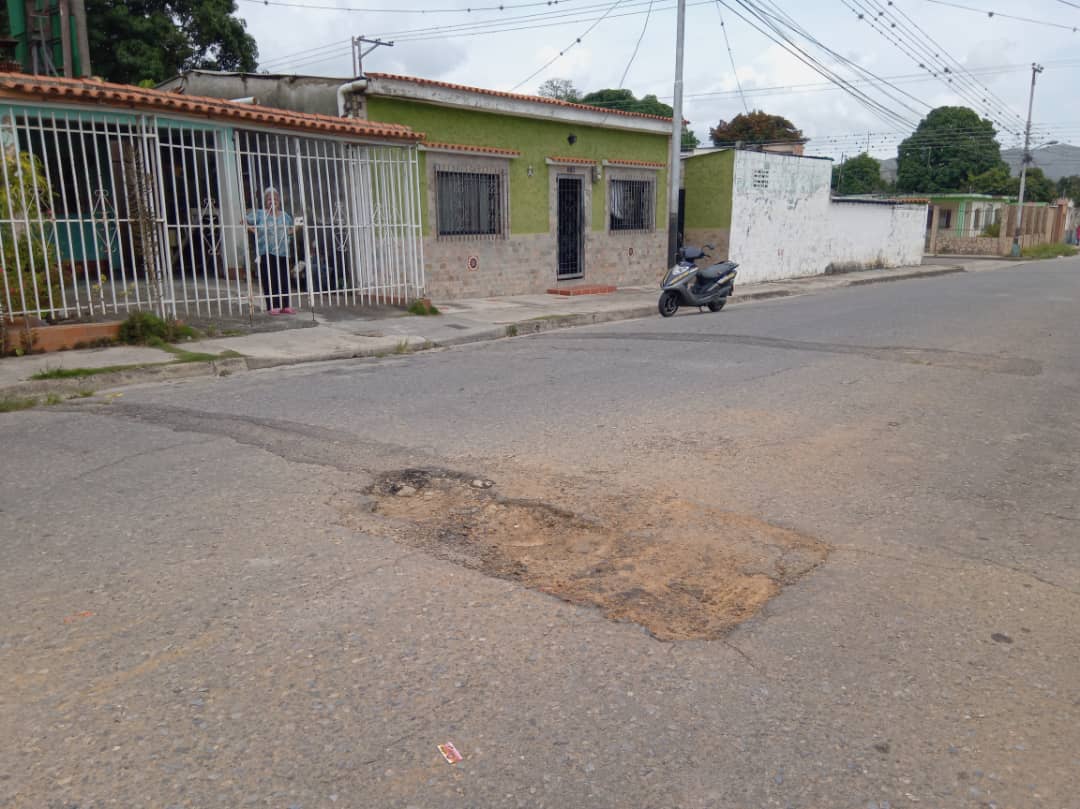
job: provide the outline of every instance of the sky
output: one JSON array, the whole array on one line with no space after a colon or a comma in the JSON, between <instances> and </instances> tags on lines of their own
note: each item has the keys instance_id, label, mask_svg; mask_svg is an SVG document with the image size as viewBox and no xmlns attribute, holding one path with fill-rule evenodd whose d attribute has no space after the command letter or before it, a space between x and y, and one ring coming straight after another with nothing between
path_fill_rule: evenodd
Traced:
<instances>
[{"instance_id":1,"label":"sky","mask_svg":"<svg viewBox=\"0 0 1080 809\"><path fill-rule=\"evenodd\" d=\"M873 81L857 88L879 104L871 110L735 14L750 15L735 1L688 0L685 43L684 116L704 143L710 127L749 108L785 116L810 137L809 153L837 158L867 150L878 158L895 157L896 145L931 108L944 105L969 105L996 122L1003 147L1020 146L1034 60L1046 67L1038 77L1033 118L1033 145L1054 141L1080 144L1080 30L1080 0L1030 0L1024 5L993 0L760 0L756 4L783 15L802 32L791 37L823 66L846 81ZM237 0L239 11L259 45L261 71L348 77L352 74L350 36L361 35L395 41L394 47L379 47L365 58L365 70L406 74L488 88L533 94L546 78L569 78L580 91L623 86L640 96L650 92L670 104L674 81L675 0L398 0ZM461 27L488 24L485 33ZM873 78L889 79L892 89Z\"/></svg>"}]
</instances>

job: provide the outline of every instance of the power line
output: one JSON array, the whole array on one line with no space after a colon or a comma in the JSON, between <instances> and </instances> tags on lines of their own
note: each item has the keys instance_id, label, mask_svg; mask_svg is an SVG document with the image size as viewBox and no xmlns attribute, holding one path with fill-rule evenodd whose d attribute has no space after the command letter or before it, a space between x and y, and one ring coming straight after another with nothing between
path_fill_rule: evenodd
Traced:
<instances>
[{"instance_id":1,"label":"power line","mask_svg":"<svg viewBox=\"0 0 1080 809\"><path fill-rule=\"evenodd\" d=\"M577 37L554 57L513 87L511 91L516 90L524 84L530 81L545 70L567 52L581 43L582 39L598 26L608 15L612 11L624 1L622 0L617 0L612 4L607 12L591 24L582 34Z\"/></svg>"},{"instance_id":2,"label":"power line","mask_svg":"<svg viewBox=\"0 0 1080 809\"><path fill-rule=\"evenodd\" d=\"M940 50L944 51L941 45L935 40L913 19L901 8L895 4L893 0L888 0L889 7L892 7L917 30L923 34L931 43ZM1011 109L1006 102L998 96L988 87L979 83L988 94L998 102L1007 110ZM971 71L966 68L957 60L950 56L955 64L963 71L969 75L973 75ZM880 6L880 0L876 0L879 6Z\"/></svg>"},{"instance_id":3,"label":"power line","mask_svg":"<svg viewBox=\"0 0 1080 809\"><path fill-rule=\"evenodd\" d=\"M978 99L982 92L971 95L973 87L977 88L977 83L961 75L959 82L954 82L954 70L947 65L947 60L894 19L888 18L886 10L878 4L876 15L873 8L874 0L866 0L866 5L860 0L841 0L859 19L865 22L887 41L916 64L947 85L968 104L979 107ZM987 105L986 112L989 117L994 118L994 111L984 95L980 100ZM940 60L942 67L936 70L927 66L926 61ZM883 17L892 24L889 30L878 25L878 21ZM1008 129L1007 125L997 120L998 127ZM1011 111L1005 110L1006 119L1011 115ZM999 105L997 115L1002 116L1002 110ZM963 67L956 62L962 72Z\"/></svg>"},{"instance_id":4,"label":"power line","mask_svg":"<svg viewBox=\"0 0 1080 809\"><path fill-rule=\"evenodd\" d=\"M327 11L351 13L396 13L417 14L468 13L484 11L503 11L508 9L558 5L573 2L575 0L537 0L533 2L515 3L507 3L490 6L473 6L462 8L430 7L377 7L351 7L301 3L288 0L245 0L245 2L260 5L302 9L303 10Z\"/></svg>"},{"instance_id":5,"label":"power line","mask_svg":"<svg viewBox=\"0 0 1080 809\"><path fill-rule=\"evenodd\" d=\"M621 77L618 87L624 87L626 78L633 63L636 58L650 19L653 5L652 0L650 0L648 11L640 33L631 56Z\"/></svg>"},{"instance_id":6,"label":"power line","mask_svg":"<svg viewBox=\"0 0 1080 809\"><path fill-rule=\"evenodd\" d=\"M827 67L784 34L766 12L746 0L734 0L739 6L773 32L772 34L757 25L746 16L723 0L716 0L726 8L748 24L824 77L844 88L847 92L881 119L905 126L912 125L902 115L852 86L849 81ZM896 103L906 107L902 102L892 99Z\"/></svg>"},{"instance_id":7,"label":"power line","mask_svg":"<svg viewBox=\"0 0 1080 809\"><path fill-rule=\"evenodd\" d=\"M722 8L718 2L716 6L720 19L720 23L731 66L738 91L745 112L749 114L749 107L746 100L738 74L723 15Z\"/></svg>"},{"instance_id":8,"label":"power line","mask_svg":"<svg viewBox=\"0 0 1080 809\"><path fill-rule=\"evenodd\" d=\"M1075 26L1071 26L1064 24L1007 14L999 12L976 8L944 0L923 0L926 2L976 13L983 14L990 18L996 17L1006 19L1010 19L1038 25L1066 30L1076 33L1079 29Z\"/></svg>"}]
</instances>

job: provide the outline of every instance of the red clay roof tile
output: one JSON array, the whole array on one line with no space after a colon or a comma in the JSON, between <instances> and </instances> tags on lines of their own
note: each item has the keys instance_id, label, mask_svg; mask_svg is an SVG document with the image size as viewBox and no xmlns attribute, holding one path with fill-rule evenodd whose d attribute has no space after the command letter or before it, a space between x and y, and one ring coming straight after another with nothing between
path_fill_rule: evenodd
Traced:
<instances>
[{"instance_id":1,"label":"red clay roof tile","mask_svg":"<svg viewBox=\"0 0 1080 809\"><path fill-rule=\"evenodd\" d=\"M422 85L476 93L491 96L588 111L623 116L670 122L670 117L661 116L570 102L544 97L500 91L396 74L378 73L366 73L367 78L378 80L382 79L409 82Z\"/></svg>"},{"instance_id":2,"label":"red clay roof tile","mask_svg":"<svg viewBox=\"0 0 1080 809\"><path fill-rule=\"evenodd\" d=\"M459 151L469 153L485 154L501 156L514 157L520 156L520 151L495 147L460 144L455 144L425 141L419 145L431 149L452 151Z\"/></svg>"},{"instance_id":3,"label":"red clay roof tile","mask_svg":"<svg viewBox=\"0 0 1080 809\"><path fill-rule=\"evenodd\" d=\"M41 100L76 98L103 104L128 105L154 111L196 114L219 120L252 120L298 130L322 130L340 135L371 138L416 141L423 139L423 134L402 125L287 111L216 99L182 95L165 91L80 79L30 77L23 74L0 73L0 96Z\"/></svg>"}]
</instances>

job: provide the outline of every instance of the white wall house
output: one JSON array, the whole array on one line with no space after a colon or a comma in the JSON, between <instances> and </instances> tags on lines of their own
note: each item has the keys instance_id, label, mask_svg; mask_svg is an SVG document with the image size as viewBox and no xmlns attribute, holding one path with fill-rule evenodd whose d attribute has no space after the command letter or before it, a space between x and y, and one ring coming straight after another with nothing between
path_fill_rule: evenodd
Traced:
<instances>
[{"instance_id":1,"label":"white wall house","mask_svg":"<svg viewBox=\"0 0 1080 809\"><path fill-rule=\"evenodd\" d=\"M740 264L740 280L746 284L852 270L917 265L924 253L927 205L920 202L874 199L833 199L831 195L832 160L750 151L690 157L689 161L711 160L711 171L699 171L705 164L692 165L687 185L686 237L726 246L726 255ZM725 212L720 205L703 217L702 212L715 198L710 194L725 194L730 181L730 223L724 222Z\"/></svg>"}]
</instances>

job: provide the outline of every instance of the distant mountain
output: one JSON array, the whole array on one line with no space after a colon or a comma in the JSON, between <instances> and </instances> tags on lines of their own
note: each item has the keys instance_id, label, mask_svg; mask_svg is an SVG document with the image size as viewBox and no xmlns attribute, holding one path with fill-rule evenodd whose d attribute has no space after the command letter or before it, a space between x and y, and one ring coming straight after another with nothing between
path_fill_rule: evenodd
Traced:
<instances>
[{"instance_id":1,"label":"distant mountain","mask_svg":"<svg viewBox=\"0 0 1080 809\"><path fill-rule=\"evenodd\" d=\"M1080 175L1080 147L1067 144L1056 144L1032 149L1033 165L1042 169L1044 173L1050 180L1055 181L1066 176ZM1008 164L1013 175L1018 175L1021 167L1023 150L1019 148L1010 148L1001 151L1002 159Z\"/></svg>"},{"instance_id":2,"label":"distant mountain","mask_svg":"<svg viewBox=\"0 0 1080 809\"><path fill-rule=\"evenodd\" d=\"M896 181L898 172L898 162L897 158L888 158L880 161L880 173L882 180L888 183L893 183Z\"/></svg>"}]
</instances>

